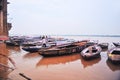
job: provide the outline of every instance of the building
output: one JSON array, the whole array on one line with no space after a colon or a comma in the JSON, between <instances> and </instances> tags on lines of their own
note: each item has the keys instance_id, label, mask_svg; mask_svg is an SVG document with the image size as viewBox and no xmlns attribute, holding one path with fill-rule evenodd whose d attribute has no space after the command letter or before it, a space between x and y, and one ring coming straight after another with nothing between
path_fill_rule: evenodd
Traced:
<instances>
[{"instance_id":1,"label":"building","mask_svg":"<svg viewBox=\"0 0 120 80\"><path fill-rule=\"evenodd\" d=\"M0 37L1 35L8 36L9 34L9 32L8 32L11 28L12 27L11 23L7 23L7 4L10 4L6 1L8 0L0 0Z\"/></svg>"}]
</instances>

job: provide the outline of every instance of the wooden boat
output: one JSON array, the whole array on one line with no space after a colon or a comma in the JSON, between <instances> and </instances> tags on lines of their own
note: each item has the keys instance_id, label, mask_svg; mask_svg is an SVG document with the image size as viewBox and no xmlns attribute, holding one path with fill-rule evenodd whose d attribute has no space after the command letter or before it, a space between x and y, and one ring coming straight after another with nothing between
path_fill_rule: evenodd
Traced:
<instances>
[{"instance_id":1,"label":"wooden boat","mask_svg":"<svg viewBox=\"0 0 120 80\"><path fill-rule=\"evenodd\" d=\"M109 43L99 43L101 44L97 44L103 49L101 50L108 49Z\"/></svg>"},{"instance_id":2,"label":"wooden boat","mask_svg":"<svg viewBox=\"0 0 120 80\"><path fill-rule=\"evenodd\" d=\"M31 52L36 52L42 47L40 46L25 46L23 47L22 48L22 49L28 52L33 53Z\"/></svg>"},{"instance_id":3,"label":"wooden boat","mask_svg":"<svg viewBox=\"0 0 120 80\"><path fill-rule=\"evenodd\" d=\"M114 46L116 47L120 47L120 43L117 43L113 42Z\"/></svg>"},{"instance_id":4,"label":"wooden boat","mask_svg":"<svg viewBox=\"0 0 120 80\"><path fill-rule=\"evenodd\" d=\"M86 45L86 47L92 46L98 44L98 42L96 41L88 41Z\"/></svg>"},{"instance_id":5,"label":"wooden boat","mask_svg":"<svg viewBox=\"0 0 120 80\"><path fill-rule=\"evenodd\" d=\"M39 54L47 57L52 56L65 55L71 54L74 53L78 53L82 51L85 47L86 43L84 42L76 42L74 43L63 44L58 46L57 46L46 49L39 50Z\"/></svg>"},{"instance_id":6,"label":"wooden boat","mask_svg":"<svg viewBox=\"0 0 120 80\"><path fill-rule=\"evenodd\" d=\"M100 56L101 48L101 47L97 45L92 45L94 46L90 46L86 48L83 50L82 49L81 56L85 59L91 59L96 58Z\"/></svg>"},{"instance_id":7,"label":"wooden boat","mask_svg":"<svg viewBox=\"0 0 120 80\"><path fill-rule=\"evenodd\" d=\"M109 60L114 63L120 63L120 47L113 47L115 48L111 48L107 53L108 57L108 61Z\"/></svg>"},{"instance_id":8,"label":"wooden boat","mask_svg":"<svg viewBox=\"0 0 120 80\"><path fill-rule=\"evenodd\" d=\"M6 45L11 46L19 46L19 44L10 40L7 40L5 41Z\"/></svg>"},{"instance_id":9,"label":"wooden boat","mask_svg":"<svg viewBox=\"0 0 120 80\"><path fill-rule=\"evenodd\" d=\"M11 36L10 35L9 40L6 41L7 45L14 46L20 46L21 44L24 40L25 39L18 36Z\"/></svg>"},{"instance_id":10,"label":"wooden boat","mask_svg":"<svg viewBox=\"0 0 120 80\"><path fill-rule=\"evenodd\" d=\"M27 41L28 42L24 42L23 41L22 46L35 46L37 45L33 42Z\"/></svg>"}]
</instances>

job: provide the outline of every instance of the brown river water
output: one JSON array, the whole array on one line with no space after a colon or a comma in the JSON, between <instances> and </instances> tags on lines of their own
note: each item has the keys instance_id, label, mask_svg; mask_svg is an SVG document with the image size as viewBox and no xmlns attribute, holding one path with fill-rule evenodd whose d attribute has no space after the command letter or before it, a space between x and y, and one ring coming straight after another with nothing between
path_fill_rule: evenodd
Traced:
<instances>
[{"instance_id":1,"label":"brown river water","mask_svg":"<svg viewBox=\"0 0 120 80\"><path fill-rule=\"evenodd\" d=\"M0 43L0 54L3 54L10 57L11 58L15 61L16 69L13 70L5 68L1 66L0 67L0 80L28 80L26 79L20 75L18 74L21 73L22 73L33 80L120 80L120 65L115 65L108 61L107 58L107 50L101 52L100 55L101 55L100 58L98 58L93 60L87 61L81 58L80 53L69 55L60 56L54 57L43 57L36 52L37 53L29 53L25 51L22 50L21 47L17 47L7 46L3 43ZM93 40L99 40L99 42L108 42L109 44L109 48L113 47L112 42L120 42L120 37L92 37L74 36L58 36L61 37L78 40L88 39ZM2 57L4 56L0 55L0 63L7 65L14 68L14 67L8 59L7 57Z\"/></svg>"}]
</instances>

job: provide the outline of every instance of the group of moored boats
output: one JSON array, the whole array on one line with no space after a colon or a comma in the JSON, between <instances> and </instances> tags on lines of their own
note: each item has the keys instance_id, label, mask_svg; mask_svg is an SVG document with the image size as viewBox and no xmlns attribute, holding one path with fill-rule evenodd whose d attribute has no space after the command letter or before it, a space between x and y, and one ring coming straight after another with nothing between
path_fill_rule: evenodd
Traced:
<instances>
[{"instance_id":1,"label":"group of moored boats","mask_svg":"<svg viewBox=\"0 0 120 80\"><path fill-rule=\"evenodd\" d=\"M106 48L107 52L108 60L109 60L116 63L116 62L119 63L120 61L120 43L114 43L116 42L112 43L116 46L114 48L108 49L109 44L107 43L101 43L91 42L90 40L86 40L78 41L72 40L61 38L60 39L58 38L46 37L47 40L46 47L43 47L42 38L40 37L29 37L21 36L23 37L15 36L14 37L10 37L9 40L5 41L6 44L10 46L21 46L23 50L31 53L33 52L37 52L41 55L45 57L48 56L46 57L52 56L67 55L76 53L80 53L81 56L85 59L92 59L100 57L100 52L101 54L102 50L105 50Z\"/></svg>"}]
</instances>

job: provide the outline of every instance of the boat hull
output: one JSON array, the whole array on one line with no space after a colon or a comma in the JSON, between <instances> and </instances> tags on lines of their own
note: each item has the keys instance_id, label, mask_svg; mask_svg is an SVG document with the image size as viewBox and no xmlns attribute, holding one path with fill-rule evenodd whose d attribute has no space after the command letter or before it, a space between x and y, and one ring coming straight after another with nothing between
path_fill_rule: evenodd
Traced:
<instances>
[{"instance_id":1,"label":"boat hull","mask_svg":"<svg viewBox=\"0 0 120 80\"><path fill-rule=\"evenodd\" d=\"M39 54L46 57L53 56L67 55L76 53L80 53L86 46L85 43L81 42L77 42L79 43L68 44L60 46L62 45L58 46L57 46L47 49L43 50L39 50Z\"/></svg>"},{"instance_id":2,"label":"boat hull","mask_svg":"<svg viewBox=\"0 0 120 80\"><path fill-rule=\"evenodd\" d=\"M108 58L108 60L112 62L112 63L116 63L120 64L120 47L116 47L111 49L107 52Z\"/></svg>"},{"instance_id":3,"label":"boat hull","mask_svg":"<svg viewBox=\"0 0 120 80\"><path fill-rule=\"evenodd\" d=\"M58 48L54 49L46 50L38 52L41 53L39 54L46 57L53 56L67 55L77 53L78 53L83 49L81 47L77 46L78 47L71 48L57 49Z\"/></svg>"},{"instance_id":4,"label":"boat hull","mask_svg":"<svg viewBox=\"0 0 120 80\"><path fill-rule=\"evenodd\" d=\"M96 45L92 45L94 46L90 46L86 48L83 50L82 51L80 55L85 59L87 60L88 59L92 59L100 57L101 49L101 47ZM88 50L91 49L91 51ZM93 48L94 48L94 49L93 50Z\"/></svg>"},{"instance_id":5,"label":"boat hull","mask_svg":"<svg viewBox=\"0 0 120 80\"><path fill-rule=\"evenodd\" d=\"M32 48L28 47L23 47L22 49L26 51L31 53L34 52L39 52L37 51L41 48L35 48L37 47Z\"/></svg>"}]
</instances>

